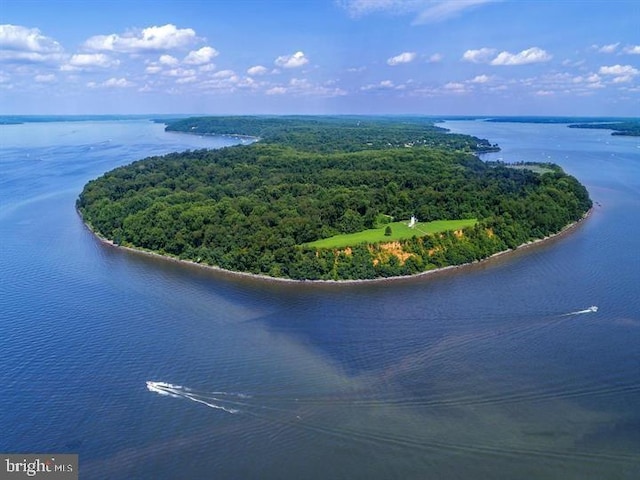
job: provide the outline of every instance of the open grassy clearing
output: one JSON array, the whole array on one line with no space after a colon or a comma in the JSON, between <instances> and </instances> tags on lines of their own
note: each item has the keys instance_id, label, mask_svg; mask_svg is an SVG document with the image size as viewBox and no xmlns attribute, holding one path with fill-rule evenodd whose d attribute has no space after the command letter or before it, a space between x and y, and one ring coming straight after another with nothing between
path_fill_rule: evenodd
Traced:
<instances>
[{"instance_id":1,"label":"open grassy clearing","mask_svg":"<svg viewBox=\"0 0 640 480\"><path fill-rule=\"evenodd\" d=\"M351 234L342 234L308 243L304 246L315 248L340 248L357 245L363 243L368 243L372 244L397 240L407 239L415 236L419 236L452 230L456 230L475 225L478 219L472 218L473 219L451 220L442 220L422 223L418 221L412 229L408 225L409 221L393 222L378 228L365 230ZM391 229L391 235L385 235L385 231L388 225Z\"/></svg>"},{"instance_id":2,"label":"open grassy clearing","mask_svg":"<svg viewBox=\"0 0 640 480\"><path fill-rule=\"evenodd\" d=\"M528 164L522 165L518 164L514 165L509 164L505 165L509 168L525 170L529 170L539 174L550 173L554 171L553 169L548 167L543 164Z\"/></svg>"}]
</instances>

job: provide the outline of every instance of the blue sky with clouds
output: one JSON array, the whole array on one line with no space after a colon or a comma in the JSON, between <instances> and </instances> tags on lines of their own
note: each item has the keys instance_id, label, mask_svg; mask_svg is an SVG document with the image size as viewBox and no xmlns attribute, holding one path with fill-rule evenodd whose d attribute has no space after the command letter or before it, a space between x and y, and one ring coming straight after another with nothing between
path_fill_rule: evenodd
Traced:
<instances>
[{"instance_id":1,"label":"blue sky with clouds","mask_svg":"<svg viewBox=\"0 0 640 480\"><path fill-rule=\"evenodd\" d=\"M640 1L507 0L153 0L1 0L0 5L0 114L203 113L215 114L290 113L348 113L452 115L546 115L639 116L640 112Z\"/></svg>"}]
</instances>

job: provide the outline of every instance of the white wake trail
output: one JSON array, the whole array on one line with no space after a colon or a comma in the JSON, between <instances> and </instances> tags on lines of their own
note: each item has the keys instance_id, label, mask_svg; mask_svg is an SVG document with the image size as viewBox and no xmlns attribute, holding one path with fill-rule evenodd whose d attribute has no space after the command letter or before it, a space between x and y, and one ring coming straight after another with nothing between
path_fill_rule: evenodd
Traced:
<instances>
[{"instance_id":1,"label":"white wake trail","mask_svg":"<svg viewBox=\"0 0 640 480\"><path fill-rule=\"evenodd\" d=\"M171 384L166 382L150 381L146 381L147 390L162 395L177 398L182 398L196 402L215 409L219 409L232 414L239 413L238 409L222 405L220 403L229 402L233 403L233 400L221 398L217 398L222 396L240 398L249 398L249 396L242 394L236 394L225 392L199 392L184 386Z\"/></svg>"},{"instance_id":2,"label":"white wake trail","mask_svg":"<svg viewBox=\"0 0 640 480\"><path fill-rule=\"evenodd\" d=\"M592 306L586 309L568 313L567 313L562 316L577 315L591 313L595 313L599 310L597 306Z\"/></svg>"}]
</instances>

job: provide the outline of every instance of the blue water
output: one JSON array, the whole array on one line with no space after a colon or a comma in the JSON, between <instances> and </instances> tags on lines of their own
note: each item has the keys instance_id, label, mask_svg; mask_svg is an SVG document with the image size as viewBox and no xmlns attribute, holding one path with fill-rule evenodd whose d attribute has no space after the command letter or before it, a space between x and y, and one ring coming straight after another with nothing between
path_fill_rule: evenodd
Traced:
<instances>
[{"instance_id":1,"label":"blue water","mask_svg":"<svg viewBox=\"0 0 640 480\"><path fill-rule=\"evenodd\" d=\"M555 161L587 185L596 204L592 216L569 235L467 269L392 283L343 286L263 283L137 255L100 244L83 226L73 207L85 182L112 168L146 156L178 150L225 146L235 140L165 133L162 125L138 119L0 125L0 382L0 452L78 452L82 478L139 479L401 478L406 479L640 479L640 152L638 138L612 137L606 131L569 129L562 125L491 123L470 121L448 122L447 127L498 142L504 149L487 159ZM568 315L595 305L599 311Z\"/></svg>"}]
</instances>

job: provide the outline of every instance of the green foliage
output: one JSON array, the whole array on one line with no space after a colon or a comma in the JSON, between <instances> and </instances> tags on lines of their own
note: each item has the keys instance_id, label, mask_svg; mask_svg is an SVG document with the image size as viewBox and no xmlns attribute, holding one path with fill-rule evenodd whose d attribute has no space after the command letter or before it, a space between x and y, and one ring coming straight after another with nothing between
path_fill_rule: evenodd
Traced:
<instances>
[{"instance_id":1,"label":"green foliage","mask_svg":"<svg viewBox=\"0 0 640 480\"><path fill-rule=\"evenodd\" d=\"M360 131L362 120L331 118L227 118L183 120L180 128L209 134L212 121L221 131L262 136L262 142L216 150L199 150L153 157L116 169L87 184L76 203L85 221L103 236L119 243L233 270L298 279L359 279L411 274L438 267L477 260L504 249L557 232L567 224L580 218L592 204L585 188L555 165L542 173L485 163L467 152L477 139L445 134L423 122L378 120ZM346 244L351 248L314 246L310 242L377 228L383 233L387 224L393 232L382 239L397 241L401 252L390 253L376 243ZM438 219L475 220L455 227L464 229L456 234L417 231L402 237L402 222L390 223L391 217L403 220L415 214L420 220L419 229ZM443 146L406 148L403 142L417 131L423 132L434 130L434 138L451 137L454 145L462 142L463 148ZM387 145L392 137L403 144L398 148ZM365 130L368 148L362 149Z\"/></svg>"},{"instance_id":2,"label":"green foliage","mask_svg":"<svg viewBox=\"0 0 640 480\"><path fill-rule=\"evenodd\" d=\"M586 123L569 125L570 128L595 129L602 129L613 130L612 135L617 136L640 136L640 120L636 119L610 123Z\"/></svg>"},{"instance_id":3,"label":"green foliage","mask_svg":"<svg viewBox=\"0 0 640 480\"><path fill-rule=\"evenodd\" d=\"M222 117L195 117L171 122L167 127L167 131L177 131L205 135L215 135L246 136L258 138L264 143L292 146L299 150L318 152L350 152L366 150L425 147L478 152L497 151L497 146L491 144L486 140L471 136L447 133L447 129L433 125L433 120L421 118L408 118L401 121L395 118L377 117L343 116L336 117L324 116L280 116L276 117L262 116L240 116Z\"/></svg>"},{"instance_id":4,"label":"green foliage","mask_svg":"<svg viewBox=\"0 0 640 480\"><path fill-rule=\"evenodd\" d=\"M390 237L392 234L392 230L391 226L388 225L384 230L384 235Z\"/></svg>"}]
</instances>

